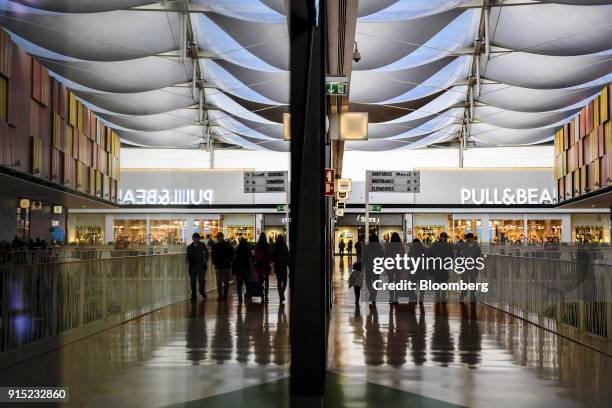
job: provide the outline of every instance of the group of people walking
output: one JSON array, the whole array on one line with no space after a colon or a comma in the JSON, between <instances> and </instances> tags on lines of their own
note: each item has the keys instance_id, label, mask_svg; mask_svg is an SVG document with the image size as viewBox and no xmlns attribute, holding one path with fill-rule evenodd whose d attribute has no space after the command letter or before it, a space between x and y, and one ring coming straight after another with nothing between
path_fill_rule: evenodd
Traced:
<instances>
[{"instance_id":1,"label":"group of people walking","mask_svg":"<svg viewBox=\"0 0 612 408\"><path fill-rule=\"evenodd\" d=\"M369 303L375 306L379 290L374 289L374 282L385 277L389 283L395 283L404 280L417 283L417 290L388 290L390 305L398 305L400 297L407 297L410 303L417 302L422 305L426 291L418 289L418 282L422 280L430 280L436 283L447 283L450 278L450 270L444 268L444 262L433 262L434 268L428 271L422 266L414 271L397 270L393 269L387 270L381 275L373 272L373 259L378 258L394 258L398 255L402 256L406 253L399 234L395 232L391 235L390 243L384 245L380 243L377 235L370 236L363 260L359 260L353 266L353 270L349 278L349 287L354 287L355 299L355 304L359 304L361 291L364 281L369 295ZM423 258L427 257L443 259L461 257L476 259L481 256L481 249L473 233L466 234L465 239L456 244L449 242L447 233L442 232L434 243L428 247L424 246L420 239L413 239L407 254L411 258ZM460 277L465 283L475 283L477 279L478 269L466 270ZM461 291L459 302L463 302L467 295L472 303L476 301L476 294L474 290ZM443 290L436 290L434 298L436 302L448 302L448 292Z\"/></svg>"},{"instance_id":2,"label":"group of people walking","mask_svg":"<svg viewBox=\"0 0 612 408\"><path fill-rule=\"evenodd\" d=\"M338 244L338 251L340 256L344 258L346 248L346 253L349 257L353 257L353 249L355 249L356 256L358 261L360 260L363 243L361 239L356 243L354 245L352 239L349 239L347 243L341 238Z\"/></svg>"},{"instance_id":3,"label":"group of people walking","mask_svg":"<svg viewBox=\"0 0 612 408\"><path fill-rule=\"evenodd\" d=\"M224 237L223 233L219 232L214 242L202 243L200 233L194 233L192 237L192 243L187 247L186 260L189 270L191 290L191 299L196 300L198 292L206 300L205 276L208 266L209 257L214 268L217 284L217 301L223 301L227 299L230 285L230 275L234 275L239 302L252 301L252 297L261 297L264 302L268 302L270 276L273 272L277 278L279 296L281 304L285 301L289 262L289 251L283 235L279 235L273 245L269 244L264 233L261 233L254 249L250 249L249 244L245 239L241 239L235 249Z\"/></svg>"}]
</instances>

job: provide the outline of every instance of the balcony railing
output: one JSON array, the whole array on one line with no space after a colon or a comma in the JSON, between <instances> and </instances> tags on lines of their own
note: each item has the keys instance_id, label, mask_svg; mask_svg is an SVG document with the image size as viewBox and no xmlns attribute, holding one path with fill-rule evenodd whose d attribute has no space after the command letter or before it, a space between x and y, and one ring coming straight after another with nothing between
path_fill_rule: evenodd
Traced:
<instances>
[{"instance_id":1,"label":"balcony railing","mask_svg":"<svg viewBox=\"0 0 612 408\"><path fill-rule=\"evenodd\" d=\"M601 253L591 251L583 253L574 252L571 260L553 258L490 254L486 257L486 268L480 273L479 281L489 283L489 292L479 294L479 300L555 332L587 344L608 354L612 354L612 264L603 261Z\"/></svg>"},{"instance_id":2,"label":"balcony railing","mask_svg":"<svg viewBox=\"0 0 612 408\"><path fill-rule=\"evenodd\" d=\"M122 323L168 305L185 300L189 297L189 285L184 253L160 255L142 255L125 257L99 258L74 262L47 263L35 265L22 265L0 266L2 302L1 307L1 326L2 352L0 359L0 367L57 346L67 341L73 341L117 324ZM206 278L208 289L215 286L214 273L209 269Z\"/></svg>"}]
</instances>

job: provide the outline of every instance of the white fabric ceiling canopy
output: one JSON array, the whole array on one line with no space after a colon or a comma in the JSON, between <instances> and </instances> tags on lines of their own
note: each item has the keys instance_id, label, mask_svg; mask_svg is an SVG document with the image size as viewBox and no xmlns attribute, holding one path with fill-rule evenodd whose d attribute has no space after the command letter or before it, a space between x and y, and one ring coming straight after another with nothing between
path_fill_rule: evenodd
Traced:
<instances>
[{"instance_id":1,"label":"white fabric ceiling canopy","mask_svg":"<svg viewBox=\"0 0 612 408\"><path fill-rule=\"evenodd\" d=\"M546 144L559 125L568 121L612 79L612 6L604 0L544 0L523 5L511 5L495 0L490 11L484 11L471 0L360 0L355 35L362 58L352 66L348 110L369 112L370 141L345 143L348 150L376 151L421 148L455 141L462 129L461 122L469 110L469 86L475 91L469 138L478 146ZM289 42L284 0L192 0L185 2L141 0L0 0L0 24L17 43L42 63L105 121L116 126L123 142L137 146L192 147L205 143L210 134L216 141L249 149L287 151L290 144L283 139L282 114L289 109ZM474 58L474 46L484 13L488 13L491 53ZM187 27L192 29L194 45L185 42ZM478 64L480 89L475 88L475 59ZM198 51L197 61L184 49L189 45ZM194 71L204 91L193 85ZM193 8L190 13L183 13L185 4Z\"/></svg>"}]
</instances>

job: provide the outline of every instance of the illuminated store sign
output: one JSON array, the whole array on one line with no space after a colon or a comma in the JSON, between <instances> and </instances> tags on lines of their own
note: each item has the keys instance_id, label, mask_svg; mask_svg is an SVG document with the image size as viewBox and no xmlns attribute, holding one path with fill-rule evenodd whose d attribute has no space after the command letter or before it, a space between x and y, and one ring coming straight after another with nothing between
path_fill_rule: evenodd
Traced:
<instances>
[{"instance_id":1,"label":"illuminated store sign","mask_svg":"<svg viewBox=\"0 0 612 408\"><path fill-rule=\"evenodd\" d=\"M212 204L213 200L213 190L209 189L132 189L128 189L123 192L121 189L119 192L119 203L124 204L147 205L193 205Z\"/></svg>"},{"instance_id":2,"label":"illuminated store sign","mask_svg":"<svg viewBox=\"0 0 612 408\"><path fill-rule=\"evenodd\" d=\"M524 189L522 188L512 189L508 188L502 189L492 188L461 188L461 204L490 205L490 204L509 205L519 205L530 204L534 205L545 204L554 204L553 197L556 197L556 192L547 189L531 188Z\"/></svg>"},{"instance_id":3,"label":"illuminated store sign","mask_svg":"<svg viewBox=\"0 0 612 408\"><path fill-rule=\"evenodd\" d=\"M372 224L379 224L380 222L380 218L378 217L369 217L369 223ZM357 221L360 223L365 223L366 219L367 218L363 215L358 215L357 217Z\"/></svg>"}]
</instances>

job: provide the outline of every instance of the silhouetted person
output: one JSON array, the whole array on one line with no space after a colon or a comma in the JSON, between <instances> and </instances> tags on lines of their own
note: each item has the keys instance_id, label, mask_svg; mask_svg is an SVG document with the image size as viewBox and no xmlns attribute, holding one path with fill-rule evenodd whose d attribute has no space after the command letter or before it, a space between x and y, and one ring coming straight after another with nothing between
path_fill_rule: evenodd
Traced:
<instances>
[{"instance_id":1,"label":"silhouetted person","mask_svg":"<svg viewBox=\"0 0 612 408\"><path fill-rule=\"evenodd\" d=\"M387 258L391 258L395 259L397 255L403 256L405 252L400 236L397 232L392 232L390 239L390 243L387 244L385 248L384 255ZM394 268L386 271L388 278L388 283L397 283L401 278L402 272ZM399 304L399 297L400 291L395 289L389 289L389 305L395 305Z\"/></svg>"},{"instance_id":2,"label":"silhouetted person","mask_svg":"<svg viewBox=\"0 0 612 408\"><path fill-rule=\"evenodd\" d=\"M265 233L261 232L255 248L254 262L254 266L259 276L263 277L264 281L264 303L269 301L268 295L269 293L269 277L271 272L272 252L271 248L267 240Z\"/></svg>"},{"instance_id":3,"label":"silhouetted person","mask_svg":"<svg viewBox=\"0 0 612 408\"><path fill-rule=\"evenodd\" d=\"M343 239L341 239L338 245L340 257L342 258L344 255L345 244Z\"/></svg>"},{"instance_id":4,"label":"silhouetted person","mask_svg":"<svg viewBox=\"0 0 612 408\"><path fill-rule=\"evenodd\" d=\"M472 259L472 265L475 265L475 259L482 256L481 250L472 232L465 235L466 241L460 246L461 256L467 259ZM465 272L461 276L461 280L466 283L477 283L478 269L475 267L469 270L466 268ZM462 290L460 297L460 301L463 301L469 291L470 302L476 302L476 290Z\"/></svg>"},{"instance_id":5,"label":"silhouetted person","mask_svg":"<svg viewBox=\"0 0 612 408\"><path fill-rule=\"evenodd\" d=\"M362 251L363 247L363 240L361 239L359 239L357 243L355 245L355 250L357 258L357 262L361 262Z\"/></svg>"},{"instance_id":6,"label":"silhouetted person","mask_svg":"<svg viewBox=\"0 0 612 408\"><path fill-rule=\"evenodd\" d=\"M285 300L285 292L287 285L288 270L290 259L289 254L289 250L285 242L285 237L279 234L276 238L275 244L272 250L272 259L274 266L274 272L277 278L277 287L281 305Z\"/></svg>"},{"instance_id":7,"label":"silhouetted person","mask_svg":"<svg viewBox=\"0 0 612 408\"><path fill-rule=\"evenodd\" d=\"M369 301L373 305L375 305L378 291L373 288L373 281L380 279L380 275L373 272L373 263L375 258L385 257L384 250L377 235L372 235L369 239L369 243L364 246L364 260L362 263L362 268L365 267L364 274L366 286L369 294Z\"/></svg>"},{"instance_id":8,"label":"silhouetted person","mask_svg":"<svg viewBox=\"0 0 612 408\"><path fill-rule=\"evenodd\" d=\"M349 257L352 257L353 247L353 241L351 240L349 240L347 244L347 252Z\"/></svg>"},{"instance_id":9,"label":"silhouetted person","mask_svg":"<svg viewBox=\"0 0 612 408\"><path fill-rule=\"evenodd\" d=\"M353 266L353 270L349 277L349 288L353 286L355 298L355 305L359 305L361 289L363 285L363 275L362 266L360 262L356 262Z\"/></svg>"},{"instance_id":10,"label":"silhouetted person","mask_svg":"<svg viewBox=\"0 0 612 408\"><path fill-rule=\"evenodd\" d=\"M190 278L191 296L191 300L196 300L196 282L199 287L199 292L204 299L206 298L205 281L205 273L207 269L208 255L207 246L200 242L200 236L197 232L192 235L192 243L186 248L186 261L188 265L188 270Z\"/></svg>"},{"instance_id":11,"label":"silhouetted person","mask_svg":"<svg viewBox=\"0 0 612 408\"><path fill-rule=\"evenodd\" d=\"M413 291L408 292L410 302L417 302L417 290L419 293L418 302L423 305L424 300L424 296L425 290L418 290L420 280L424 280L427 278L425 269L422 263L420 263L418 268L415 270L410 272L411 275L409 277L410 281L415 282L417 289ZM418 259L422 259L421 262L425 262L425 257L427 253L426 249L418 238L415 238L412 243L408 255L411 258Z\"/></svg>"},{"instance_id":12,"label":"silhouetted person","mask_svg":"<svg viewBox=\"0 0 612 408\"><path fill-rule=\"evenodd\" d=\"M245 239L240 239L232 263L232 273L234 274L236 282L236 287L238 298L238 302L242 304L243 298L243 288L250 277L253 265L253 256Z\"/></svg>"},{"instance_id":13,"label":"silhouetted person","mask_svg":"<svg viewBox=\"0 0 612 408\"><path fill-rule=\"evenodd\" d=\"M439 262L434 262L433 276L434 282L441 283L445 283L449 281L449 271L444 268L444 262L445 258L454 258L454 246L448 242L448 233L442 232L437 241L433 243L429 249L429 257L432 258L441 259L441 266ZM447 302L447 291L437 290L435 292L435 302Z\"/></svg>"},{"instance_id":14,"label":"silhouetted person","mask_svg":"<svg viewBox=\"0 0 612 408\"><path fill-rule=\"evenodd\" d=\"M216 236L216 241L212 247L212 260L215 270L217 284L218 302L227 299L229 289L229 285L231 265L234 255L234 250L232 246L229 242L225 241L223 233L219 232Z\"/></svg>"}]
</instances>

